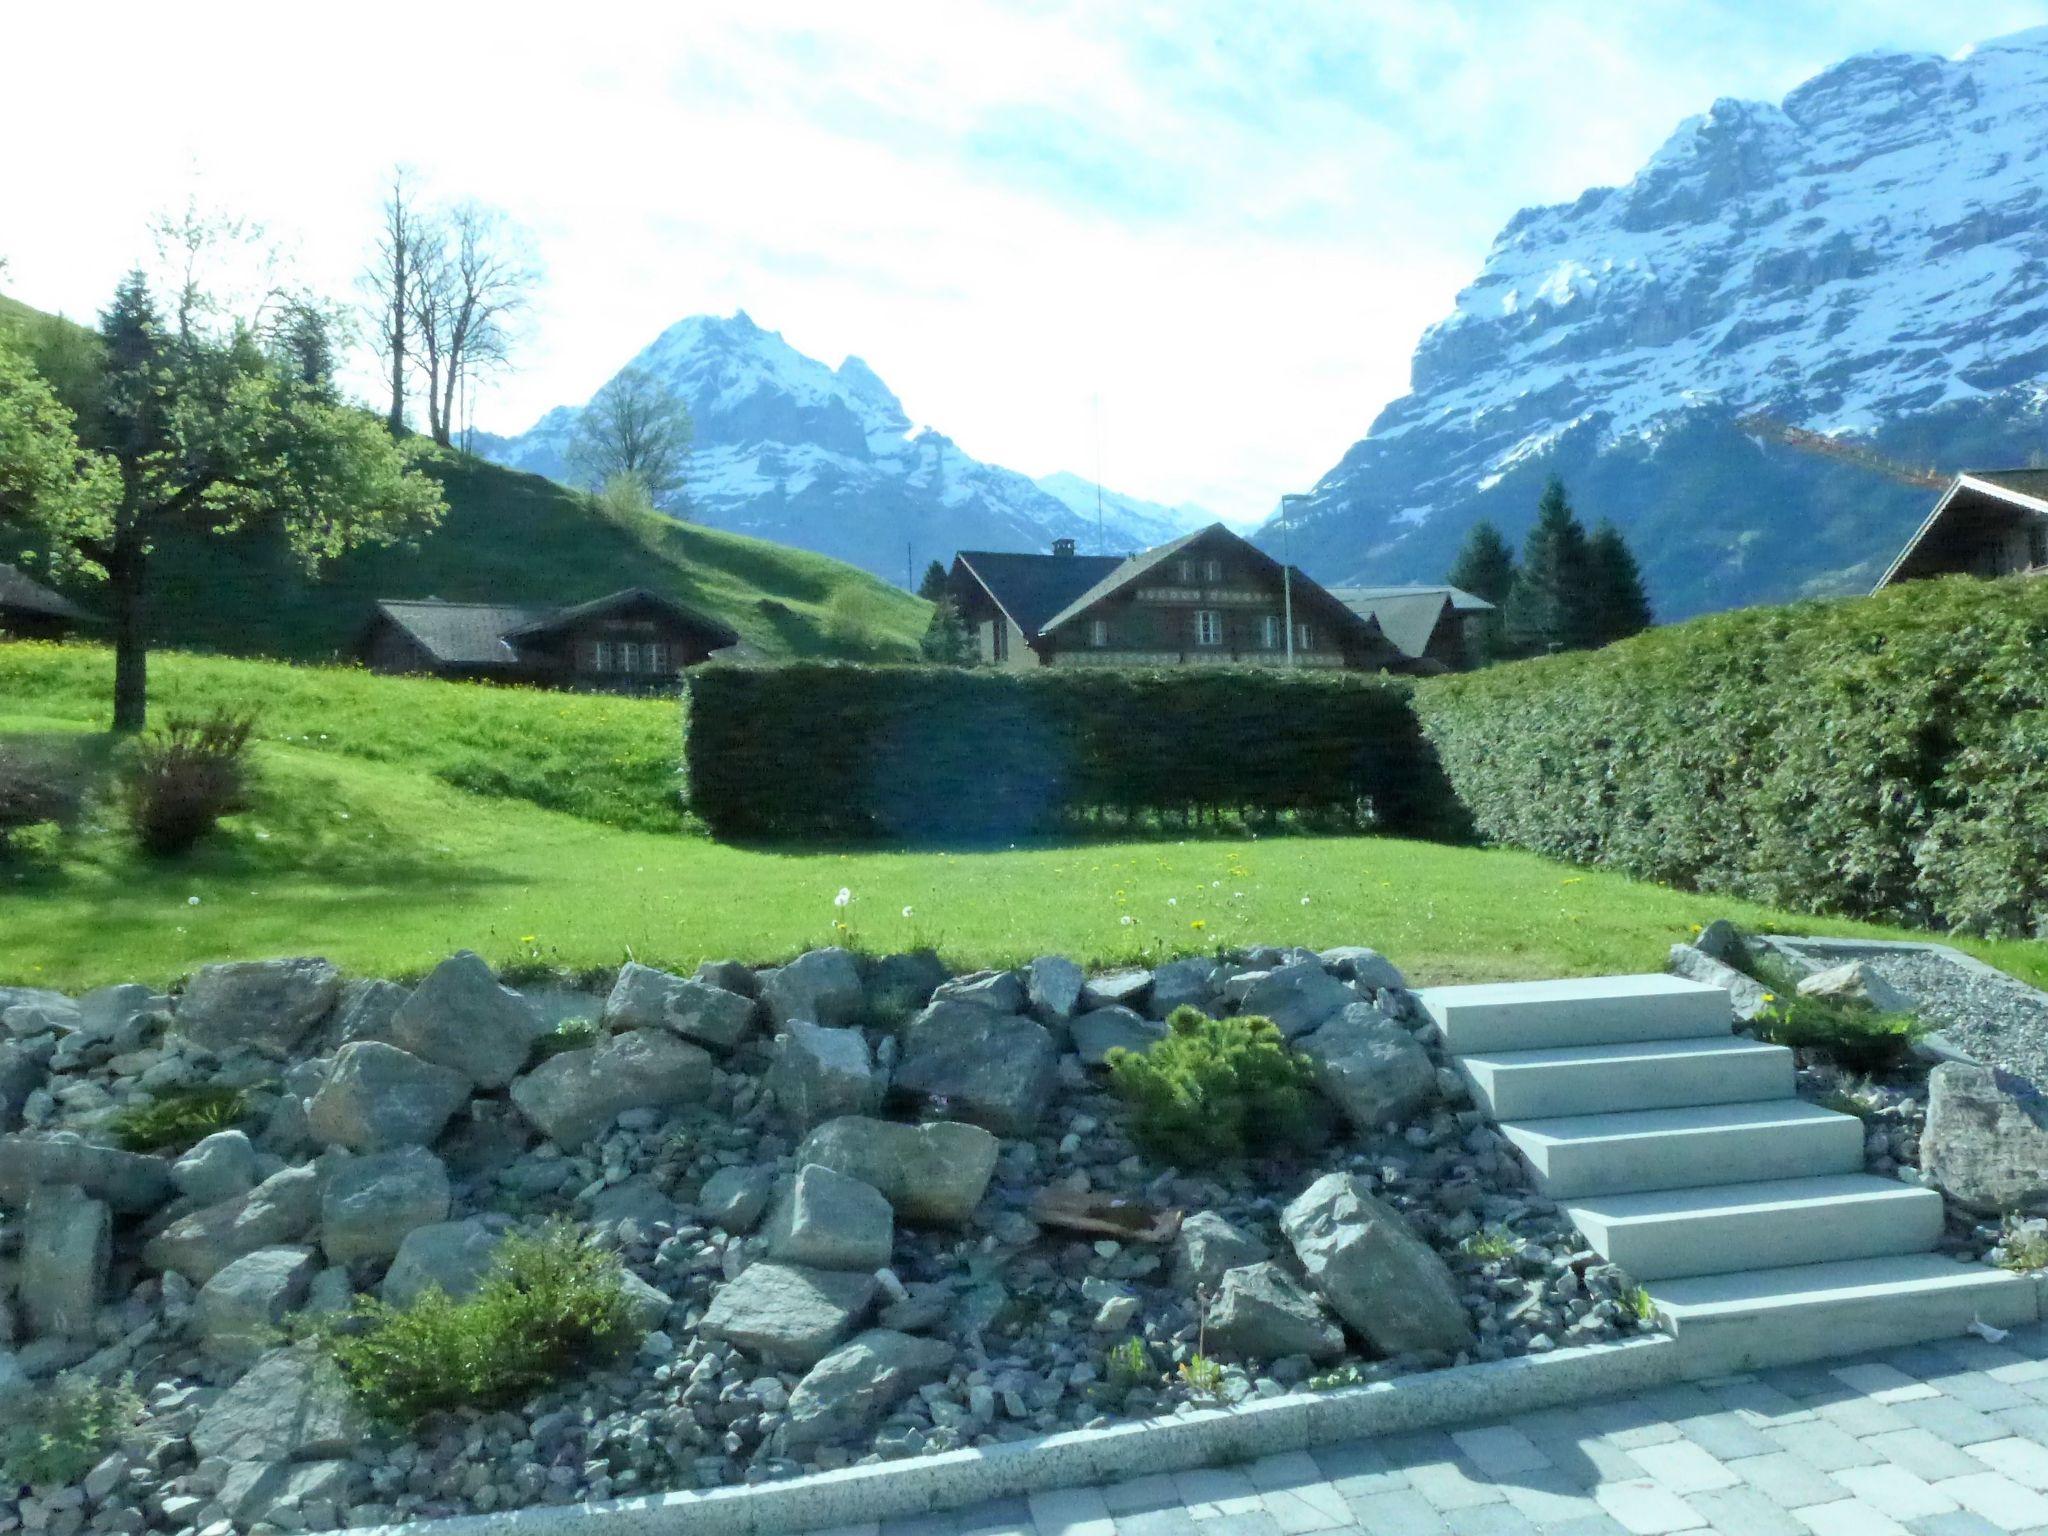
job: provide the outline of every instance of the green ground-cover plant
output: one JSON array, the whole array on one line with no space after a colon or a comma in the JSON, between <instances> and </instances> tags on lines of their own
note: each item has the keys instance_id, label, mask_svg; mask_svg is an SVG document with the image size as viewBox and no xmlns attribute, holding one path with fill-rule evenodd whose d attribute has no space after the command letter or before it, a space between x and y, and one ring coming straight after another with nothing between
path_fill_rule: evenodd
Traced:
<instances>
[{"instance_id":1,"label":"green ground-cover plant","mask_svg":"<svg viewBox=\"0 0 2048 1536\"><path fill-rule=\"evenodd\" d=\"M105 1382L78 1375L65 1375L46 1388L23 1395L0 1412L0 1477L16 1487L53 1488L75 1484L114 1447L134 1424L142 1405L128 1381Z\"/></svg>"},{"instance_id":2,"label":"green ground-cover plant","mask_svg":"<svg viewBox=\"0 0 2048 1536\"><path fill-rule=\"evenodd\" d=\"M600 1044L607 1036L602 1024L587 1018L572 1018L562 1020L536 1042L533 1062L537 1064L569 1051L588 1049Z\"/></svg>"},{"instance_id":3,"label":"green ground-cover plant","mask_svg":"<svg viewBox=\"0 0 2048 1536\"><path fill-rule=\"evenodd\" d=\"M2048 1268L2048 1234L2037 1227L2030 1228L2014 1218L2008 1218L1999 1245L2002 1252L2000 1267L2017 1272L2031 1272Z\"/></svg>"},{"instance_id":4,"label":"green ground-cover plant","mask_svg":"<svg viewBox=\"0 0 2048 1536\"><path fill-rule=\"evenodd\" d=\"M1270 1020L1252 1015L1213 1020L1191 1007L1181 1007L1169 1017L1167 1035L1144 1052L1114 1049L1107 1056L1112 1086L1131 1108L1133 1138L1157 1155L1184 1167L1201 1168L1246 1155L1301 1151L1316 1144L1327 1128L1306 1060L1291 1050Z\"/></svg>"},{"instance_id":5,"label":"green ground-cover plant","mask_svg":"<svg viewBox=\"0 0 2048 1536\"><path fill-rule=\"evenodd\" d=\"M127 1150L139 1152L182 1152L207 1136L239 1125L248 1115L248 1100L244 1090L215 1087L195 1087L169 1090L147 1103L124 1107L113 1116L109 1127L118 1142Z\"/></svg>"},{"instance_id":6,"label":"green ground-cover plant","mask_svg":"<svg viewBox=\"0 0 2048 1536\"><path fill-rule=\"evenodd\" d=\"M1502 1225L1480 1229L1467 1237L1459 1245L1462 1252L1483 1263L1509 1258L1519 1251L1522 1244L1512 1231Z\"/></svg>"},{"instance_id":7,"label":"green ground-cover plant","mask_svg":"<svg viewBox=\"0 0 2048 1536\"><path fill-rule=\"evenodd\" d=\"M1912 1014L1887 1014L1860 1002L1804 996L1798 992L1798 975L1789 964L1751 944L1745 944L1740 954L1745 971L1767 988L1765 1008L1749 1025L1756 1038L1795 1049L1807 1050L1860 1077L1881 1077L1897 1071L1910 1057L1914 1043L1929 1032L1929 1027Z\"/></svg>"},{"instance_id":8,"label":"green ground-cover plant","mask_svg":"<svg viewBox=\"0 0 2048 1536\"><path fill-rule=\"evenodd\" d=\"M365 1297L340 1321L318 1332L318 1342L366 1410L389 1423L414 1427L435 1412L464 1408L490 1409L516 1404L542 1388L617 1357L635 1338L617 1255L586 1246L574 1226L557 1223L506 1237L485 1280L472 1295L455 1300L435 1287L403 1308Z\"/></svg>"}]
</instances>

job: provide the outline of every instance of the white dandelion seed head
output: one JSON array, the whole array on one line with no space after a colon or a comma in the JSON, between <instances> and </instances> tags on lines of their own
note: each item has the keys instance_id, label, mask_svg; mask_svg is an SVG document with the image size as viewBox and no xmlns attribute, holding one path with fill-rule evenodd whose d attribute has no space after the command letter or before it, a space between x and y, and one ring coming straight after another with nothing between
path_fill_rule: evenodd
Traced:
<instances>
[{"instance_id":1,"label":"white dandelion seed head","mask_svg":"<svg viewBox=\"0 0 2048 1536\"><path fill-rule=\"evenodd\" d=\"M849 905L852 898L850 888L842 887L835 897L833 903L836 908L843 909Z\"/></svg>"}]
</instances>

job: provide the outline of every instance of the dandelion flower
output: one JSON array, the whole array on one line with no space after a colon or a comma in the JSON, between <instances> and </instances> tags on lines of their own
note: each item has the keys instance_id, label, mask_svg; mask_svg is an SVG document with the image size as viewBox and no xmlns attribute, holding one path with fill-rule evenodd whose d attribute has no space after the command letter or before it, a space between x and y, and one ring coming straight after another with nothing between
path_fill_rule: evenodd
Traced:
<instances>
[{"instance_id":1,"label":"dandelion flower","mask_svg":"<svg viewBox=\"0 0 2048 1536\"><path fill-rule=\"evenodd\" d=\"M1192 930L1200 930L1205 929L1206 925L1205 920L1199 919L1191 921L1190 926Z\"/></svg>"},{"instance_id":2,"label":"dandelion flower","mask_svg":"<svg viewBox=\"0 0 2048 1536\"><path fill-rule=\"evenodd\" d=\"M201 899L198 895L188 896L188 906L195 907L201 905Z\"/></svg>"},{"instance_id":3,"label":"dandelion flower","mask_svg":"<svg viewBox=\"0 0 2048 1536\"><path fill-rule=\"evenodd\" d=\"M852 898L850 888L842 887L835 897L833 903L836 908L843 909L849 905Z\"/></svg>"},{"instance_id":4,"label":"dandelion flower","mask_svg":"<svg viewBox=\"0 0 2048 1536\"><path fill-rule=\"evenodd\" d=\"M1169 897L1166 904L1170 907L1177 907L1178 903L1177 897Z\"/></svg>"},{"instance_id":5,"label":"dandelion flower","mask_svg":"<svg viewBox=\"0 0 2048 1536\"><path fill-rule=\"evenodd\" d=\"M901 910L901 916L905 919L910 919L913 915L913 908L909 905L905 905Z\"/></svg>"},{"instance_id":6,"label":"dandelion flower","mask_svg":"<svg viewBox=\"0 0 2048 1536\"><path fill-rule=\"evenodd\" d=\"M1132 915L1128 914L1123 914L1120 919L1120 924L1127 927L1133 925L1134 919Z\"/></svg>"},{"instance_id":7,"label":"dandelion flower","mask_svg":"<svg viewBox=\"0 0 2048 1536\"><path fill-rule=\"evenodd\" d=\"M1305 895L1301 898L1300 905L1307 906L1311 904L1311 898L1307 895Z\"/></svg>"}]
</instances>

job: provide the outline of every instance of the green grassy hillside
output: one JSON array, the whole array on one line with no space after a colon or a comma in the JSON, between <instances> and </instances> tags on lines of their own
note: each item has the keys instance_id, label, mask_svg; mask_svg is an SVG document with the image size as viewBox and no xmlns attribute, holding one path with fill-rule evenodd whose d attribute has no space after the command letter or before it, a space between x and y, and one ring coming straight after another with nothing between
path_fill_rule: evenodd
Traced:
<instances>
[{"instance_id":1,"label":"green grassy hillside","mask_svg":"<svg viewBox=\"0 0 2048 1536\"><path fill-rule=\"evenodd\" d=\"M155 563L151 627L157 643L190 649L314 661L346 656L380 596L544 605L578 602L633 585L656 590L722 618L764 657L902 658L912 653L928 621L929 605L849 565L819 554L685 524L654 514L614 518L585 496L550 481L453 453L437 453L428 468L442 484L450 512L440 528L416 547L360 551L307 578L272 535L164 540ZM49 324L50 318L0 297L0 323ZM857 610L859 635L833 631L826 618L833 607ZM0 528L0 559L23 552ZM67 589L91 606L95 590L88 584Z\"/></svg>"}]
</instances>

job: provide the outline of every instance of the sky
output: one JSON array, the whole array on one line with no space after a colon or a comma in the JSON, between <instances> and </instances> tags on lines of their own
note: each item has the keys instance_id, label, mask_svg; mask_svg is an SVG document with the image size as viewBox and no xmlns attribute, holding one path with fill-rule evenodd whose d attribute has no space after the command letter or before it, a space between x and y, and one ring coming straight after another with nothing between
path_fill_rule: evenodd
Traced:
<instances>
[{"instance_id":1,"label":"sky","mask_svg":"<svg viewBox=\"0 0 2048 1536\"><path fill-rule=\"evenodd\" d=\"M302 282L348 299L369 253L381 185L403 162L432 196L494 204L527 230L545 275L508 371L479 393L475 424L507 433L589 393L676 318L739 309L828 364L858 353L897 391L909 415L982 458L1036 475L1066 468L1131 494L1250 521L1320 477L1405 385L1413 344L1478 270L1493 236L1517 209L1627 179L1684 118L1723 96L1774 99L1829 63L1870 48L1954 51L2048 19L2048 0L1856 0L1277 0L1256 6L1213 0L880 0L692 0L688 5L351 3L342 22L323 6L74 2L11 14L0 136L10 147L0 218L0 292L86 317L149 247L149 217L193 200L259 221Z\"/></svg>"}]
</instances>

